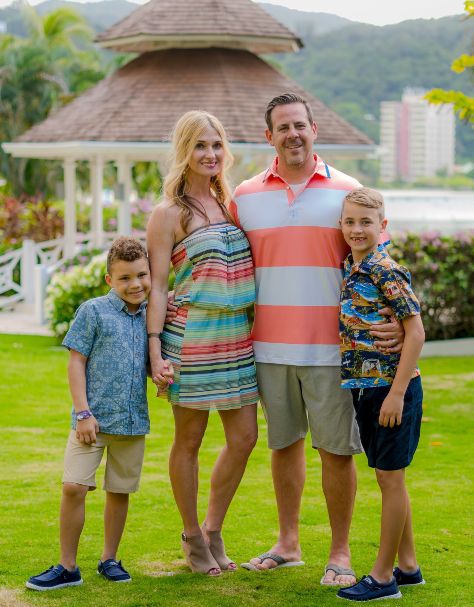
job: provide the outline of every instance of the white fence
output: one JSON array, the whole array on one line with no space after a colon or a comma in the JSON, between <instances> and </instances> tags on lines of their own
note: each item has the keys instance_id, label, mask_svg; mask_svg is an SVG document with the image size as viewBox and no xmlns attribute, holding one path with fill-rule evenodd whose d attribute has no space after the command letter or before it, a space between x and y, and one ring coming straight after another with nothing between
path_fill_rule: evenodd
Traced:
<instances>
[{"instance_id":1,"label":"white fence","mask_svg":"<svg viewBox=\"0 0 474 607\"><path fill-rule=\"evenodd\" d=\"M65 256L65 240L62 238L38 243L31 240L24 240L21 248L12 250L0 256L0 310L12 309L17 303L22 302L34 306L35 320L41 324L45 322L44 303L47 285L51 277L70 257ZM72 257L92 247L89 235L83 234L78 237L74 252ZM105 233L104 238L104 249L108 247L117 235L116 233ZM140 239L144 239L144 233L134 235Z\"/></svg>"}]
</instances>

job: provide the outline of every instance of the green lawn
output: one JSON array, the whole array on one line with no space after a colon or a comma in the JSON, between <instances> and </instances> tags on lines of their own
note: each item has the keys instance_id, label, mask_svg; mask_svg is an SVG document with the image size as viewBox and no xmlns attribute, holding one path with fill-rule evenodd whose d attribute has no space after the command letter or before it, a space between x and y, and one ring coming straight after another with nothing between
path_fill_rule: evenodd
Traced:
<instances>
[{"instance_id":1,"label":"green lawn","mask_svg":"<svg viewBox=\"0 0 474 607\"><path fill-rule=\"evenodd\" d=\"M24 605L150 607L154 606L277 607L286 605L320 607L341 604L332 589L319 586L328 547L328 522L320 486L320 465L316 454L308 447L308 477L301 518L301 539L306 567L258 574L243 570L214 579L188 573L180 548L180 522L168 483L167 458L172 438L172 417L169 405L149 392L153 431L149 438L141 490L134 496L120 554L134 578L132 584L109 584L94 573L101 549L103 492L99 490L89 495L86 525L80 545L79 563L85 582L83 586L47 593L37 593L24 589L25 580L58 561L58 511L63 451L68 430L70 401L66 381L67 353L51 338L0 335L0 423L2 442L0 453L1 496L0 519L0 607L16 607ZM420 445L407 477L413 505L418 554L427 583L425 587L403 589L404 598L390 603L431 607L467 606L474 603L472 584L473 511L472 402L474 358L422 360L425 394L425 417ZM225 536L230 555L239 563L269 548L275 539L276 519L264 420L260 414L260 438L227 519ZM358 456L359 486L351 536L354 566L360 575L368 572L375 555L378 539L380 500L373 473L367 467L363 456ZM210 470L223 439L218 417L213 414L201 453L201 506L203 511Z\"/></svg>"}]
</instances>

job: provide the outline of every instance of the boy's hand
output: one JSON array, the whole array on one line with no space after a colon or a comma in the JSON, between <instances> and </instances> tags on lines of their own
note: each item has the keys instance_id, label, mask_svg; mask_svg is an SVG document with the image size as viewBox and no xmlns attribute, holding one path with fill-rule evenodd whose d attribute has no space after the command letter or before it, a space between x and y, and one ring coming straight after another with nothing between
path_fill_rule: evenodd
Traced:
<instances>
[{"instance_id":1,"label":"boy's hand","mask_svg":"<svg viewBox=\"0 0 474 607\"><path fill-rule=\"evenodd\" d=\"M165 319L165 323L169 323L176 318L177 314L178 307L174 305L174 295L175 297L174 291L169 291L168 294L168 299L166 315Z\"/></svg>"},{"instance_id":2,"label":"boy's hand","mask_svg":"<svg viewBox=\"0 0 474 607\"><path fill-rule=\"evenodd\" d=\"M380 341L375 341L374 345L379 351L390 353L396 353L402 350L405 335L402 323L401 323L394 317L391 309L387 307L380 310L379 314L390 318L389 322L371 325L370 330L370 335L374 336L380 339Z\"/></svg>"},{"instance_id":3,"label":"boy's hand","mask_svg":"<svg viewBox=\"0 0 474 607\"><path fill-rule=\"evenodd\" d=\"M99 426L95 417L93 415L87 419L81 420L76 422L76 438L81 442L87 444L91 444L95 443L96 439L96 435L99 431Z\"/></svg>"},{"instance_id":4,"label":"boy's hand","mask_svg":"<svg viewBox=\"0 0 474 607\"><path fill-rule=\"evenodd\" d=\"M393 394L390 392L385 399L380 410L379 421L379 425L392 428L396 425L400 425L402 420L402 415L404 403L404 398L405 397Z\"/></svg>"},{"instance_id":5,"label":"boy's hand","mask_svg":"<svg viewBox=\"0 0 474 607\"><path fill-rule=\"evenodd\" d=\"M157 386L157 396L166 391L169 385L173 383L174 370L172 364L169 360L165 359L160 359L156 364L152 364L152 379L153 383Z\"/></svg>"}]
</instances>

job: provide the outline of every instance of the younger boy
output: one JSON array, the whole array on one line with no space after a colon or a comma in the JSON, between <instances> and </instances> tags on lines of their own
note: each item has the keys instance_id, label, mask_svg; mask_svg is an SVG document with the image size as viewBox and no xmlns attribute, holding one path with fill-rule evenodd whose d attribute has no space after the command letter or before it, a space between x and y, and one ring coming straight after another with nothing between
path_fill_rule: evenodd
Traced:
<instances>
[{"instance_id":1,"label":"younger boy","mask_svg":"<svg viewBox=\"0 0 474 607\"><path fill-rule=\"evenodd\" d=\"M144 454L145 435L150 431L146 393L147 364L146 301L151 285L147 254L141 243L133 238L121 237L114 242L108 254L106 282L112 288L107 295L86 301L78 309L73 322L62 344L70 350L68 370L69 385L73 403L72 427L65 454L60 520L60 564L30 578L26 584L28 588L42 591L83 584L76 560L79 541L85 518L85 500L88 492L96 488L95 473L107 447L107 456L104 481L106 496L104 519L104 548L98 564L98 572L106 579L116 582L128 582L132 579L116 556L127 517L129 494L137 491Z\"/></svg>"},{"instance_id":2,"label":"younger boy","mask_svg":"<svg viewBox=\"0 0 474 607\"><path fill-rule=\"evenodd\" d=\"M340 310L341 362L342 387L351 389L362 443L370 467L374 468L382 494L381 538L378 554L370 574L354 585L338 591L337 597L355 601L367 601L376 599L401 597L399 586L424 583L415 555L410 504L404 480L405 468L410 464L419 441L422 410L422 393L421 380L416 365L424 340L424 334L419 304L411 288L409 272L392 260L383 246L378 246L380 235L385 229L384 204L381 194L368 188L359 188L349 193L344 200L341 221L342 233L352 252L345 261ZM376 350L369 331L371 324L381 320L379 310L389 306L404 328L405 338L400 355ZM393 568L398 552L398 568Z\"/></svg>"}]
</instances>

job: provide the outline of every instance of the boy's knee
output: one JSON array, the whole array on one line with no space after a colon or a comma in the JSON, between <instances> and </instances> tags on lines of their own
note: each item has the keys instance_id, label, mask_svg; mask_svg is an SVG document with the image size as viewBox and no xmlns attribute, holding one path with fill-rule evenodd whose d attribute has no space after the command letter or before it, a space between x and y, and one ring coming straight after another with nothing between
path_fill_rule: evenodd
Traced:
<instances>
[{"instance_id":1,"label":"boy's knee","mask_svg":"<svg viewBox=\"0 0 474 607\"><path fill-rule=\"evenodd\" d=\"M85 499L86 496L90 488L89 486L76 483L64 482L63 485L63 496L70 499Z\"/></svg>"},{"instance_id":2,"label":"boy's knee","mask_svg":"<svg viewBox=\"0 0 474 607\"><path fill-rule=\"evenodd\" d=\"M381 470L376 468L375 470L378 483L381 490L394 488L395 489L399 487L404 484L404 469L398 470Z\"/></svg>"}]
</instances>

